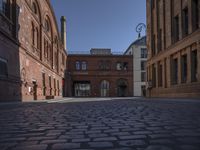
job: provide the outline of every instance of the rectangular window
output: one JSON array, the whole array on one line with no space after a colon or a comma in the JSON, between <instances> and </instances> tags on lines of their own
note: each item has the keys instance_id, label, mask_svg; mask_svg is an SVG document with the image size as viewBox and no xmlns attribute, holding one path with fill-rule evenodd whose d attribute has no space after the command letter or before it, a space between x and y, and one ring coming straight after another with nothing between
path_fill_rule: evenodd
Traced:
<instances>
[{"instance_id":1,"label":"rectangular window","mask_svg":"<svg viewBox=\"0 0 200 150\"><path fill-rule=\"evenodd\" d=\"M6 17L10 18L10 1L6 0L0 0L0 13L4 14Z\"/></svg>"},{"instance_id":2,"label":"rectangular window","mask_svg":"<svg viewBox=\"0 0 200 150\"><path fill-rule=\"evenodd\" d=\"M159 64L158 69L158 86L161 87L162 87L163 83L163 68L162 64Z\"/></svg>"},{"instance_id":3,"label":"rectangular window","mask_svg":"<svg viewBox=\"0 0 200 150\"><path fill-rule=\"evenodd\" d=\"M4 58L0 58L0 77L7 77L8 75L7 61L8 60L2 59Z\"/></svg>"},{"instance_id":4,"label":"rectangular window","mask_svg":"<svg viewBox=\"0 0 200 150\"><path fill-rule=\"evenodd\" d=\"M141 61L141 70L146 70L146 61Z\"/></svg>"},{"instance_id":5,"label":"rectangular window","mask_svg":"<svg viewBox=\"0 0 200 150\"><path fill-rule=\"evenodd\" d=\"M176 58L177 59L172 59L171 66L171 84L174 85L178 83L178 59Z\"/></svg>"},{"instance_id":6,"label":"rectangular window","mask_svg":"<svg viewBox=\"0 0 200 150\"><path fill-rule=\"evenodd\" d=\"M187 6L184 10L183 8L183 16L182 21L183 19L183 25L182 23L183 27L182 30L183 28L183 37L187 36L188 34L188 29L189 25L188 22L189 24L188 19L188 9Z\"/></svg>"},{"instance_id":7,"label":"rectangular window","mask_svg":"<svg viewBox=\"0 0 200 150\"><path fill-rule=\"evenodd\" d=\"M54 95L56 95L56 79L54 77Z\"/></svg>"},{"instance_id":8,"label":"rectangular window","mask_svg":"<svg viewBox=\"0 0 200 150\"><path fill-rule=\"evenodd\" d=\"M153 35L151 41L151 43L152 47L151 45L152 51L152 55L153 57L156 53L155 46L155 35Z\"/></svg>"},{"instance_id":9,"label":"rectangular window","mask_svg":"<svg viewBox=\"0 0 200 150\"><path fill-rule=\"evenodd\" d=\"M157 81L156 76L156 69L155 65L153 65L152 72L152 87L156 87L156 79Z\"/></svg>"},{"instance_id":10,"label":"rectangular window","mask_svg":"<svg viewBox=\"0 0 200 150\"><path fill-rule=\"evenodd\" d=\"M146 72L141 72L141 82L145 82L146 80Z\"/></svg>"},{"instance_id":11,"label":"rectangular window","mask_svg":"<svg viewBox=\"0 0 200 150\"><path fill-rule=\"evenodd\" d=\"M162 30L161 28L158 32L158 41L157 46L158 44L157 48L158 46L158 51L159 53L162 49Z\"/></svg>"},{"instance_id":12,"label":"rectangular window","mask_svg":"<svg viewBox=\"0 0 200 150\"><path fill-rule=\"evenodd\" d=\"M181 81L182 83L186 83L187 79L187 55L183 55L182 57L181 55Z\"/></svg>"},{"instance_id":13,"label":"rectangular window","mask_svg":"<svg viewBox=\"0 0 200 150\"><path fill-rule=\"evenodd\" d=\"M199 28L199 10L200 12L199 7L199 0L192 0L192 23L193 31L194 31Z\"/></svg>"},{"instance_id":14,"label":"rectangular window","mask_svg":"<svg viewBox=\"0 0 200 150\"><path fill-rule=\"evenodd\" d=\"M174 42L177 42L179 39L179 17L178 14L175 18L174 16Z\"/></svg>"},{"instance_id":15,"label":"rectangular window","mask_svg":"<svg viewBox=\"0 0 200 150\"><path fill-rule=\"evenodd\" d=\"M141 48L141 58L147 58L147 49L145 48Z\"/></svg>"},{"instance_id":16,"label":"rectangular window","mask_svg":"<svg viewBox=\"0 0 200 150\"><path fill-rule=\"evenodd\" d=\"M150 0L151 4L151 9L155 8L154 7L154 0Z\"/></svg>"},{"instance_id":17,"label":"rectangular window","mask_svg":"<svg viewBox=\"0 0 200 150\"><path fill-rule=\"evenodd\" d=\"M192 82L196 82L197 80L197 66L198 62L197 57L197 50L193 50L195 51L192 51L191 56L191 80Z\"/></svg>"},{"instance_id":18,"label":"rectangular window","mask_svg":"<svg viewBox=\"0 0 200 150\"><path fill-rule=\"evenodd\" d=\"M65 58L63 53L62 55L62 65L66 64L65 63Z\"/></svg>"}]
</instances>

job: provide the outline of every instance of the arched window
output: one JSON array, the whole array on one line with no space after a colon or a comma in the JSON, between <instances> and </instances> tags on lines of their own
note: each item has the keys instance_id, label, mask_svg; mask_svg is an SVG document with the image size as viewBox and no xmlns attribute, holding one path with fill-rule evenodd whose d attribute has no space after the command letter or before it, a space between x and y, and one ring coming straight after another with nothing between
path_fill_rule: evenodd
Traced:
<instances>
[{"instance_id":1,"label":"arched window","mask_svg":"<svg viewBox=\"0 0 200 150\"><path fill-rule=\"evenodd\" d=\"M109 86L110 86L108 81L104 80L102 81L100 86L102 86L100 88L101 92L101 96L104 97L109 96Z\"/></svg>"},{"instance_id":2,"label":"arched window","mask_svg":"<svg viewBox=\"0 0 200 150\"><path fill-rule=\"evenodd\" d=\"M76 67L75 65L76 69L76 70L80 70L80 61L76 61Z\"/></svg>"},{"instance_id":3,"label":"arched window","mask_svg":"<svg viewBox=\"0 0 200 150\"><path fill-rule=\"evenodd\" d=\"M82 65L82 70L87 70L87 62L86 61L82 61L81 67Z\"/></svg>"},{"instance_id":4,"label":"arched window","mask_svg":"<svg viewBox=\"0 0 200 150\"><path fill-rule=\"evenodd\" d=\"M31 37L32 41L32 45L35 45L35 28L33 22L32 24Z\"/></svg>"},{"instance_id":5,"label":"arched window","mask_svg":"<svg viewBox=\"0 0 200 150\"><path fill-rule=\"evenodd\" d=\"M33 1L32 8L33 13L37 15L38 13L37 4L34 2Z\"/></svg>"},{"instance_id":6,"label":"arched window","mask_svg":"<svg viewBox=\"0 0 200 150\"><path fill-rule=\"evenodd\" d=\"M49 32L50 31L50 27L49 22L46 18L45 20L44 27L46 32Z\"/></svg>"},{"instance_id":7,"label":"arched window","mask_svg":"<svg viewBox=\"0 0 200 150\"><path fill-rule=\"evenodd\" d=\"M37 49L39 49L39 46L40 45L39 41L40 43L39 38L39 32L38 28L36 28L35 33L35 37L36 39L35 40Z\"/></svg>"}]
</instances>

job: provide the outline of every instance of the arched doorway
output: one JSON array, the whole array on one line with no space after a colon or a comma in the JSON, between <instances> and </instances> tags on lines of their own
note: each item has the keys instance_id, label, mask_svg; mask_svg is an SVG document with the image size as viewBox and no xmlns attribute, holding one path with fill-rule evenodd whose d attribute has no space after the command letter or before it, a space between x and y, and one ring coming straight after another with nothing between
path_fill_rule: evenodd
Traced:
<instances>
[{"instance_id":1,"label":"arched doorway","mask_svg":"<svg viewBox=\"0 0 200 150\"><path fill-rule=\"evenodd\" d=\"M100 86L101 97L108 97L109 95L109 86L110 86L108 81L104 80L101 82L101 86L100 84L101 88Z\"/></svg>"},{"instance_id":2,"label":"arched doorway","mask_svg":"<svg viewBox=\"0 0 200 150\"><path fill-rule=\"evenodd\" d=\"M127 96L127 90L128 86L126 85L128 85L126 80L124 79L119 79L117 82L117 96L119 97L123 97Z\"/></svg>"}]
</instances>

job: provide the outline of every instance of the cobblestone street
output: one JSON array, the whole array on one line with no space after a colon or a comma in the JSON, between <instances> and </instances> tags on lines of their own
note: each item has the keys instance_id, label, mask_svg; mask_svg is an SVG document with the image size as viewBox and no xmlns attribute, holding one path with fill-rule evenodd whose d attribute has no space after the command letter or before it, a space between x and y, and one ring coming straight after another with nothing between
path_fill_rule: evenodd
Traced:
<instances>
[{"instance_id":1,"label":"cobblestone street","mask_svg":"<svg viewBox=\"0 0 200 150\"><path fill-rule=\"evenodd\" d=\"M80 150L149 150L200 150L200 101L196 100L161 100L157 99L153 100L136 98L134 99L124 99L93 101L75 101L77 102L62 100L57 102L53 101L50 103L45 102L25 103L0 104L0 150L69 150L73 149Z\"/></svg>"}]
</instances>

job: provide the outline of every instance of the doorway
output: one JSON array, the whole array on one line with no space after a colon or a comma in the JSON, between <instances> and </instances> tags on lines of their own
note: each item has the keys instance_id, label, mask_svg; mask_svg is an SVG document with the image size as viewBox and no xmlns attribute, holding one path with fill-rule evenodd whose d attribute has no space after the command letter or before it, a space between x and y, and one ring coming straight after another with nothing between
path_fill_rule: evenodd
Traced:
<instances>
[{"instance_id":1,"label":"doorway","mask_svg":"<svg viewBox=\"0 0 200 150\"><path fill-rule=\"evenodd\" d=\"M37 85L36 81L31 82L33 83L33 99L36 100L37 100Z\"/></svg>"},{"instance_id":2,"label":"doorway","mask_svg":"<svg viewBox=\"0 0 200 150\"><path fill-rule=\"evenodd\" d=\"M127 84L126 80L122 79L119 79L117 83L117 93L118 97L123 97L127 96Z\"/></svg>"}]
</instances>

